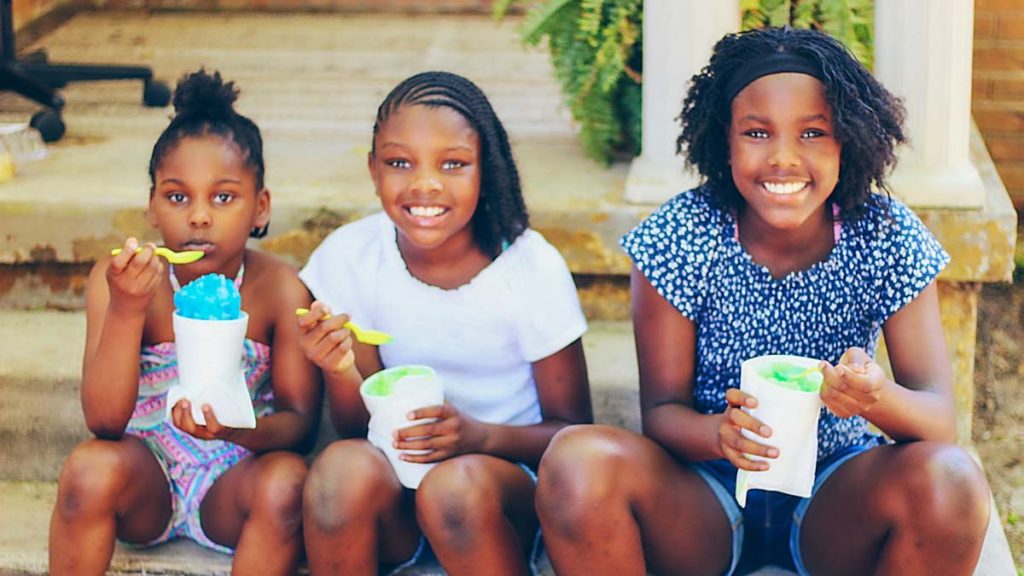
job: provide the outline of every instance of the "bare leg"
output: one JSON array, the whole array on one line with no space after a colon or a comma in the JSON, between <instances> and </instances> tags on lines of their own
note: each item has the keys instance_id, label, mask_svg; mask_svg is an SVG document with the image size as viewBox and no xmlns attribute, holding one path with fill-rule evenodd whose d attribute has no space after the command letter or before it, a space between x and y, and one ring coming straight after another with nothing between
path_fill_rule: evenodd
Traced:
<instances>
[{"instance_id":1,"label":"bare leg","mask_svg":"<svg viewBox=\"0 0 1024 576\"><path fill-rule=\"evenodd\" d=\"M359 575L376 575L380 560L395 565L411 557L418 546L420 534L411 504L385 456L365 440L340 440L328 446L313 464L303 495L304 534L310 573L316 576L332 574Z\"/></svg>"},{"instance_id":2,"label":"bare leg","mask_svg":"<svg viewBox=\"0 0 1024 576\"><path fill-rule=\"evenodd\" d=\"M989 490L983 473L966 451L954 445L931 442L917 442L903 445L878 447L852 458L827 480L809 506L801 531L801 551L807 568L814 574L960 575L971 575L979 557L989 517Z\"/></svg>"},{"instance_id":3,"label":"bare leg","mask_svg":"<svg viewBox=\"0 0 1024 576\"><path fill-rule=\"evenodd\" d=\"M481 566L486 566L489 575L520 575L528 573L527 553L532 546L538 524L534 510L534 483L529 474L516 464L493 456L475 454L460 456L441 462L426 475L416 494L416 508L419 524L446 572L453 576L479 574Z\"/></svg>"},{"instance_id":4,"label":"bare leg","mask_svg":"<svg viewBox=\"0 0 1024 576\"><path fill-rule=\"evenodd\" d=\"M307 468L301 457L293 452L269 452L243 460L222 475L208 491L200 507L203 532L213 541L236 549L232 565L232 574L295 574L302 550L301 496Z\"/></svg>"},{"instance_id":5,"label":"bare leg","mask_svg":"<svg viewBox=\"0 0 1024 576\"><path fill-rule=\"evenodd\" d=\"M89 440L76 447L63 465L59 481L57 498L51 519L49 539L49 570L53 575L103 575L108 567L114 550L115 536L127 541L142 543L153 540L162 534L171 518L172 510L170 488L163 471L155 457L140 439L126 436L119 440Z\"/></svg>"},{"instance_id":6,"label":"bare leg","mask_svg":"<svg viewBox=\"0 0 1024 576\"><path fill-rule=\"evenodd\" d=\"M725 513L710 487L692 470L678 462L651 440L625 430L606 426L575 426L563 430L555 436L541 462L537 498L537 507L547 550L558 575L609 576L642 576L649 570L661 574L722 574L731 562L732 533Z\"/></svg>"}]
</instances>

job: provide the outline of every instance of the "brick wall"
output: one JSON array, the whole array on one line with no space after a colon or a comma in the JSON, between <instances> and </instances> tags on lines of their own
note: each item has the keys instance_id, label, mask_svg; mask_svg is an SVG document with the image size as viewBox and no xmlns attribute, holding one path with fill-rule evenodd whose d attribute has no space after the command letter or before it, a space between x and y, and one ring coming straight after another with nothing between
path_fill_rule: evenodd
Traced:
<instances>
[{"instance_id":1,"label":"brick wall","mask_svg":"<svg viewBox=\"0 0 1024 576\"><path fill-rule=\"evenodd\" d=\"M12 11L14 27L16 31L48 14L58 7L70 4L70 0L14 0L12 7Z\"/></svg>"},{"instance_id":2,"label":"brick wall","mask_svg":"<svg viewBox=\"0 0 1024 576\"><path fill-rule=\"evenodd\" d=\"M973 96L973 115L981 131L998 170L1019 213L1024 214L1024 0L975 0Z\"/></svg>"}]
</instances>

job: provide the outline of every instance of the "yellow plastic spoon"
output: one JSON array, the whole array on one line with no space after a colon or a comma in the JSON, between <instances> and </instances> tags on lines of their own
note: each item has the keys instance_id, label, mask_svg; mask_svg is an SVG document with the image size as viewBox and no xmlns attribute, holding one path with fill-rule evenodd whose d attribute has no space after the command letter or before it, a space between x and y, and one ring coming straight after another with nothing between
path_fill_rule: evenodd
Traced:
<instances>
[{"instance_id":1,"label":"yellow plastic spoon","mask_svg":"<svg viewBox=\"0 0 1024 576\"><path fill-rule=\"evenodd\" d=\"M164 257L172 264L188 264L196 261L202 258L206 253L200 250L192 250L177 252L163 246L158 246L155 250L156 255ZM115 256L122 252L122 248L116 248L111 251L111 255ZM136 248L136 253L141 251L142 247Z\"/></svg>"},{"instance_id":2,"label":"yellow plastic spoon","mask_svg":"<svg viewBox=\"0 0 1024 576\"><path fill-rule=\"evenodd\" d=\"M388 333L381 331L362 328L353 321L349 321L342 325L352 331L358 341L369 345L378 346L392 341L393 337ZM310 311L305 308L297 308L296 315L301 316L306 314ZM328 314L321 319L325 320L332 315Z\"/></svg>"}]
</instances>

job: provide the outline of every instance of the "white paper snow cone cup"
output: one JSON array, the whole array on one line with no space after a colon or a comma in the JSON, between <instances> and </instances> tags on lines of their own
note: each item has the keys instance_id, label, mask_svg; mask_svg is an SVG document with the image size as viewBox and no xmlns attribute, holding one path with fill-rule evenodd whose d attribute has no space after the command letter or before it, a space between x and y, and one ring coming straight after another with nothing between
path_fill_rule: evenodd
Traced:
<instances>
[{"instance_id":1,"label":"white paper snow cone cup","mask_svg":"<svg viewBox=\"0 0 1024 576\"><path fill-rule=\"evenodd\" d=\"M817 428L821 406L820 390L802 390L796 386L788 387L764 376L764 371L772 367L789 365L802 370L818 366L820 361L812 358L784 355L771 355L752 358L741 364L741 390L756 397L759 405L748 413L772 429L772 435L767 439L743 430L745 436L760 443L778 448L779 456L775 459L763 459L770 465L767 471L738 470L735 496L740 506L745 506L747 490L760 489L781 492L804 498L809 497L813 487L818 445ZM759 460L763 458L751 455L751 459Z\"/></svg>"},{"instance_id":2,"label":"white paper snow cone cup","mask_svg":"<svg viewBox=\"0 0 1024 576\"><path fill-rule=\"evenodd\" d=\"M370 415L367 437L371 444L383 451L395 471L400 483L407 488L416 489L426 474L436 463L414 463L401 460L398 456L403 452L393 448L393 434L394 430L434 421L433 419L408 420L408 414L413 410L442 404L444 400L443 383L432 368L413 365L388 368L372 375L360 387L361 396Z\"/></svg>"},{"instance_id":3,"label":"white paper snow cone cup","mask_svg":"<svg viewBox=\"0 0 1024 576\"><path fill-rule=\"evenodd\" d=\"M206 425L202 407L205 403L210 405L217 420L222 425L233 428L255 428L256 420L251 398L245 379L243 363L244 343L249 316L243 311L240 318L232 320L203 320L188 318L174 312L173 318L178 366L178 384L168 391L167 404L168 418L173 407L182 397L191 401L191 414L197 424Z\"/></svg>"}]
</instances>

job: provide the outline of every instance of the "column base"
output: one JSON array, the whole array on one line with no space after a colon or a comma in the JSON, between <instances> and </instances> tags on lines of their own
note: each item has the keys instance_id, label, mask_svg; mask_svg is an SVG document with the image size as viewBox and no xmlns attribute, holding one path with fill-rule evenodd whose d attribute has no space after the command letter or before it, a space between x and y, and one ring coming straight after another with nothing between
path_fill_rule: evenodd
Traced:
<instances>
[{"instance_id":1,"label":"column base","mask_svg":"<svg viewBox=\"0 0 1024 576\"><path fill-rule=\"evenodd\" d=\"M660 204L681 192L695 187L700 181L699 177L685 169L681 159L675 158L675 161L657 161L641 156L634 159L630 166L625 185L624 197L627 202L635 204Z\"/></svg>"},{"instance_id":2,"label":"column base","mask_svg":"<svg viewBox=\"0 0 1024 576\"><path fill-rule=\"evenodd\" d=\"M979 209L984 207L987 194L986 187L978 168L974 163L967 163L958 167L934 168L915 166L897 166L889 180L892 192L907 204L915 208Z\"/></svg>"}]
</instances>

